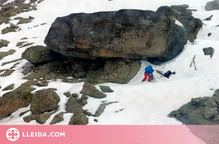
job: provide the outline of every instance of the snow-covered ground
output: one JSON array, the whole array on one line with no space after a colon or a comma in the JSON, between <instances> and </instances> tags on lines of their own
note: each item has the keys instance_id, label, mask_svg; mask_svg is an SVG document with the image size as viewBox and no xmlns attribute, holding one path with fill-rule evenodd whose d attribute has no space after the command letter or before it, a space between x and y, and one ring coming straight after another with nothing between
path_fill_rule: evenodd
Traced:
<instances>
[{"instance_id":1,"label":"snow-covered ground","mask_svg":"<svg viewBox=\"0 0 219 144\"><path fill-rule=\"evenodd\" d=\"M0 34L0 39L5 39L10 41L8 47L1 48L0 53L12 49L17 50L14 54L6 57L0 60L0 64L20 58L22 53L27 48L19 48L15 45L24 37L28 37L28 39L23 41L34 42L34 45L45 45L43 41L51 25L57 17L68 15L72 13L84 12L89 13L101 11L109 11L123 9L129 9L156 10L159 6L168 5L172 5L189 4L191 9L197 9L198 11L194 12L193 16L202 20L212 15L214 15L211 21L203 21L206 25L201 29L196 40L192 43L188 42L185 46L184 51L175 59L160 65L151 65L155 68L164 72L168 70L175 71L177 75L173 75L168 79L164 78L155 72L156 83L140 82L143 78L144 68L151 64L142 60L142 67L138 74L127 84L115 84L111 83L101 84L110 86L115 91L112 93L108 93L106 98L102 99L89 98L88 103L84 108L90 112L94 113L103 101L110 102L117 102L107 106L103 114L99 118L89 117L89 125L112 124L119 124L124 125L128 124L141 125L182 125L182 123L173 118L166 117L170 112L177 109L195 97L211 96L219 86L219 27L215 27L219 22L219 11L205 11L204 7L208 0L158 0L154 1L144 0L137 0L133 1L127 0L115 0L111 1L103 0L45 0L37 6L38 10L20 14L16 16L26 17L33 16L34 20L30 23L20 25L21 31L9 33L4 35ZM46 123L47 125L51 121L55 114L65 110L65 104L68 99L63 93L69 91L72 93L79 93L84 83L71 84L62 82L58 80L49 82L48 87L37 88L34 92L43 88L58 88L57 93L60 97L60 108ZM7 77L0 77L0 84L2 88L14 83L16 88L21 85L25 81L21 72L27 61L21 59L20 64L15 67L15 72L11 75ZM23 111L29 109L29 107L20 109L7 118L1 120L0 124L38 124L35 120L28 123L23 122L23 118L31 113L30 112L21 117L17 116ZM201 50L206 47L214 47L214 53L213 57L204 55L203 50ZM72 114L64 114L65 120L59 124L67 125ZM189 67L194 55L196 55L196 63L197 71L193 67ZM10 68L14 63L1 66L0 70ZM0 29L1 30L10 24L1 24ZM0 91L0 97L8 91ZM13 20L13 16L11 22L16 24L18 20ZM207 35L211 32L212 34L209 38ZM95 118L99 122L94 122ZM41 25L42 23L46 23L46 25ZM39 25L37 28L33 26ZM100 86L96 85L97 89Z\"/></svg>"}]
</instances>

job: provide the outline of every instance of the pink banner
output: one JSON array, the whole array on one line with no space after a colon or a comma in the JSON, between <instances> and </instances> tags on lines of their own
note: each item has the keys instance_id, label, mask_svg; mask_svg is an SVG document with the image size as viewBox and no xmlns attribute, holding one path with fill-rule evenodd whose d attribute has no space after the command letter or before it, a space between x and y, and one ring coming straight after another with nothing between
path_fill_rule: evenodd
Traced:
<instances>
[{"instance_id":1,"label":"pink banner","mask_svg":"<svg viewBox=\"0 0 219 144\"><path fill-rule=\"evenodd\" d=\"M64 144L215 144L219 143L219 126L183 126L185 125L177 126L157 126L139 125L135 126L131 125L125 125L91 126L43 126L39 125L33 126L27 126L21 125L15 126L9 125L11 126L0 126L0 136L1 144Z\"/></svg>"}]
</instances>

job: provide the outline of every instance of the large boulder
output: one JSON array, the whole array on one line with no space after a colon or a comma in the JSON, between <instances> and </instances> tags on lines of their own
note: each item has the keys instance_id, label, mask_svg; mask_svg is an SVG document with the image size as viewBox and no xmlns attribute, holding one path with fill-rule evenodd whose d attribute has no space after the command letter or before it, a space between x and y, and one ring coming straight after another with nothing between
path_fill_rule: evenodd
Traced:
<instances>
[{"instance_id":1,"label":"large boulder","mask_svg":"<svg viewBox=\"0 0 219 144\"><path fill-rule=\"evenodd\" d=\"M51 111L56 109L60 106L58 104L60 100L60 99L56 92L54 92L54 89L42 89L44 90L40 90L35 93L32 99L30 107L32 113L35 114L42 114L40 113Z\"/></svg>"},{"instance_id":2,"label":"large boulder","mask_svg":"<svg viewBox=\"0 0 219 144\"><path fill-rule=\"evenodd\" d=\"M62 56L59 54L54 52L46 47L42 46L34 46L27 48L22 54L22 58L26 59L27 60L31 63L35 65L44 64L49 62L56 61L62 59Z\"/></svg>"},{"instance_id":3,"label":"large boulder","mask_svg":"<svg viewBox=\"0 0 219 144\"><path fill-rule=\"evenodd\" d=\"M68 58L75 58L75 57L88 59L103 58L119 58L153 60L165 61L173 58L181 52L188 38L187 33L187 29L176 24L174 19L172 19L158 12L137 10L120 10L116 12L101 12L90 14L81 13L77 14L72 14L65 17L60 17L55 20L50 29L44 41L47 46L54 51L60 53Z\"/></svg>"},{"instance_id":4,"label":"large boulder","mask_svg":"<svg viewBox=\"0 0 219 144\"><path fill-rule=\"evenodd\" d=\"M205 7L206 11L217 10L219 10L219 0L216 0L208 2L207 3Z\"/></svg>"}]
</instances>

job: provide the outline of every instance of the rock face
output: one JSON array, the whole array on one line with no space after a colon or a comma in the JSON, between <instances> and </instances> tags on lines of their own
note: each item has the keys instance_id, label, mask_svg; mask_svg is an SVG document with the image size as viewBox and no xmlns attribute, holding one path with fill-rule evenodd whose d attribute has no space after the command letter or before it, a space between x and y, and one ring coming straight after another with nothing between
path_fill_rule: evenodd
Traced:
<instances>
[{"instance_id":1,"label":"rock face","mask_svg":"<svg viewBox=\"0 0 219 144\"><path fill-rule=\"evenodd\" d=\"M75 57L88 59L103 58L119 58L153 60L160 60L164 61L172 59L180 53L188 39L187 28L182 27L175 24L175 20L164 15L159 10L158 12L137 10L121 10L116 12L101 12L90 14L81 13L57 18L52 25L44 42L49 48L63 55L68 58L75 58ZM196 27L197 23L195 22L190 22L188 26ZM192 19L191 15L188 19Z\"/></svg>"},{"instance_id":2,"label":"rock face","mask_svg":"<svg viewBox=\"0 0 219 144\"><path fill-rule=\"evenodd\" d=\"M217 10L219 10L219 0L216 0L208 2L207 3L205 7L206 11Z\"/></svg>"},{"instance_id":3,"label":"rock face","mask_svg":"<svg viewBox=\"0 0 219 144\"><path fill-rule=\"evenodd\" d=\"M169 114L170 117L173 117L180 121L184 124L189 125L218 125L219 123L219 110L218 112L219 104L219 89L217 90L216 90L212 97L204 97L194 98L188 103L184 105L180 108L179 109L174 111Z\"/></svg>"}]
</instances>

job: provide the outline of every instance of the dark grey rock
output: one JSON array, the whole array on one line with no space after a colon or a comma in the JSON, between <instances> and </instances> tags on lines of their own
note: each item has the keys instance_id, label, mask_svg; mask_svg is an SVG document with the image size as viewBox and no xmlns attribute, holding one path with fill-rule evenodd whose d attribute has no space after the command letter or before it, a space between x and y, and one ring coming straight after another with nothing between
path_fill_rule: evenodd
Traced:
<instances>
[{"instance_id":1,"label":"dark grey rock","mask_svg":"<svg viewBox=\"0 0 219 144\"><path fill-rule=\"evenodd\" d=\"M66 97L70 97L71 95L72 94L68 91L69 92L65 92L64 94Z\"/></svg>"},{"instance_id":2,"label":"dark grey rock","mask_svg":"<svg viewBox=\"0 0 219 144\"><path fill-rule=\"evenodd\" d=\"M206 6L205 7L206 11L217 10L219 10L219 0L213 0L215 1L211 1L207 2Z\"/></svg>"},{"instance_id":3,"label":"dark grey rock","mask_svg":"<svg viewBox=\"0 0 219 144\"><path fill-rule=\"evenodd\" d=\"M187 29L179 26L171 19L159 12L136 10L121 10L116 12L101 12L90 14L81 13L79 14L72 14L68 16L57 18L51 27L44 41L47 46L51 49L62 54L63 55L68 58L75 58L75 57L88 59L105 58L119 58L153 60L162 61L171 59L178 55L182 51L184 46L188 39L187 34L187 30L195 37L200 27L198 25L200 21L196 20L196 19L189 21Z\"/></svg>"},{"instance_id":4,"label":"dark grey rock","mask_svg":"<svg viewBox=\"0 0 219 144\"><path fill-rule=\"evenodd\" d=\"M211 59L214 53L214 48L210 47L206 48L203 48L203 51L205 55L210 55Z\"/></svg>"},{"instance_id":5,"label":"dark grey rock","mask_svg":"<svg viewBox=\"0 0 219 144\"><path fill-rule=\"evenodd\" d=\"M101 90L105 93L109 92L108 93L114 92L109 86L105 86L101 85L99 86Z\"/></svg>"}]
</instances>

